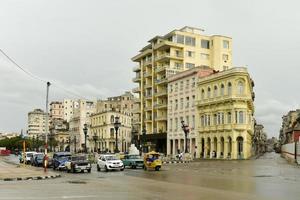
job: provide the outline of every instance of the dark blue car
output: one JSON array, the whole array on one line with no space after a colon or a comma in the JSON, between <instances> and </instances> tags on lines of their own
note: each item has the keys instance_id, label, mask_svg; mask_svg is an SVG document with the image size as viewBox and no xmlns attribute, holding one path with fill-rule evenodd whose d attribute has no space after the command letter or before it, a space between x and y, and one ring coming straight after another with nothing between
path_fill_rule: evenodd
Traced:
<instances>
[{"instance_id":1,"label":"dark blue car","mask_svg":"<svg viewBox=\"0 0 300 200\"><path fill-rule=\"evenodd\" d=\"M71 153L69 152L57 152L53 154L53 160L52 162L54 171L56 169L62 170L65 169L65 162L68 161L71 156Z\"/></svg>"}]
</instances>

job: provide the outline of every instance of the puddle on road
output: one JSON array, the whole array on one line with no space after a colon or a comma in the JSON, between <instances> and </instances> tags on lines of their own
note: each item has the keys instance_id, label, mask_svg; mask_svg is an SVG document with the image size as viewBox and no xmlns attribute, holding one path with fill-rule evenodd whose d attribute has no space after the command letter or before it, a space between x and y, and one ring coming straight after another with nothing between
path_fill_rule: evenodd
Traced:
<instances>
[{"instance_id":1,"label":"puddle on road","mask_svg":"<svg viewBox=\"0 0 300 200\"><path fill-rule=\"evenodd\" d=\"M274 177L271 175L255 175L257 176L252 176L255 177L261 178L268 177Z\"/></svg>"},{"instance_id":2,"label":"puddle on road","mask_svg":"<svg viewBox=\"0 0 300 200\"><path fill-rule=\"evenodd\" d=\"M88 183L85 181L75 180L73 181L68 181L68 183L73 184L84 184Z\"/></svg>"}]
</instances>

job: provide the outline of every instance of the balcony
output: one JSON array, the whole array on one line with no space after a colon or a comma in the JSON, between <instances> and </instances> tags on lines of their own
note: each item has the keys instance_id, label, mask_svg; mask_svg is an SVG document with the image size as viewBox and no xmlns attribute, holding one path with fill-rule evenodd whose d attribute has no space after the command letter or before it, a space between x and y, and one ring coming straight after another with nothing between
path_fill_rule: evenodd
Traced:
<instances>
[{"instance_id":1,"label":"balcony","mask_svg":"<svg viewBox=\"0 0 300 200\"><path fill-rule=\"evenodd\" d=\"M165 103L158 103L153 106L157 109L163 109L167 108L167 104Z\"/></svg>"},{"instance_id":2,"label":"balcony","mask_svg":"<svg viewBox=\"0 0 300 200\"><path fill-rule=\"evenodd\" d=\"M139 75L132 79L133 82L140 82L141 78L141 76Z\"/></svg>"},{"instance_id":3,"label":"balcony","mask_svg":"<svg viewBox=\"0 0 300 200\"><path fill-rule=\"evenodd\" d=\"M140 93L141 91L142 90L138 87L134 88L132 90L133 93Z\"/></svg>"},{"instance_id":4,"label":"balcony","mask_svg":"<svg viewBox=\"0 0 300 200\"><path fill-rule=\"evenodd\" d=\"M155 80L155 81L157 85L162 84L168 83L167 82L167 78L161 78L163 79L159 79Z\"/></svg>"},{"instance_id":5,"label":"balcony","mask_svg":"<svg viewBox=\"0 0 300 200\"><path fill-rule=\"evenodd\" d=\"M157 116L156 121L167 121L167 116Z\"/></svg>"},{"instance_id":6,"label":"balcony","mask_svg":"<svg viewBox=\"0 0 300 200\"><path fill-rule=\"evenodd\" d=\"M145 86L145 88L151 88L152 87L152 83L146 83Z\"/></svg>"},{"instance_id":7,"label":"balcony","mask_svg":"<svg viewBox=\"0 0 300 200\"><path fill-rule=\"evenodd\" d=\"M154 46L154 49L160 49L160 50L164 49L168 49L173 46L174 47L178 47L176 48L180 47L182 48L185 46L182 44L176 43L171 41L165 40L166 41L162 41Z\"/></svg>"},{"instance_id":8,"label":"balcony","mask_svg":"<svg viewBox=\"0 0 300 200\"><path fill-rule=\"evenodd\" d=\"M150 105L146 106L144 108L145 111L151 111L152 110L152 106Z\"/></svg>"},{"instance_id":9,"label":"balcony","mask_svg":"<svg viewBox=\"0 0 300 200\"><path fill-rule=\"evenodd\" d=\"M151 59L149 60L144 61L144 64L143 62L144 66L147 66L152 64L152 60Z\"/></svg>"},{"instance_id":10,"label":"balcony","mask_svg":"<svg viewBox=\"0 0 300 200\"><path fill-rule=\"evenodd\" d=\"M133 72L139 72L141 69L141 67L139 66L137 66L133 68Z\"/></svg>"},{"instance_id":11,"label":"balcony","mask_svg":"<svg viewBox=\"0 0 300 200\"><path fill-rule=\"evenodd\" d=\"M152 76L152 72L145 72L144 75L145 78L150 77Z\"/></svg>"},{"instance_id":12,"label":"balcony","mask_svg":"<svg viewBox=\"0 0 300 200\"><path fill-rule=\"evenodd\" d=\"M152 98L152 94L146 94L145 97L145 99L151 99Z\"/></svg>"},{"instance_id":13,"label":"balcony","mask_svg":"<svg viewBox=\"0 0 300 200\"><path fill-rule=\"evenodd\" d=\"M156 93L155 94L156 98L157 97L167 96L167 91L166 90L164 91L160 91Z\"/></svg>"},{"instance_id":14,"label":"balcony","mask_svg":"<svg viewBox=\"0 0 300 200\"><path fill-rule=\"evenodd\" d=\"M164 72L167 68L170 68L170 66L166 65L164 66L157 66L157 68L155 70L156 73Z\"/></svg>"},{"instance_id":15,"label":"balcony","mask_svg":"<svg viewBox=\"0 0 300 200\"><path fill-rule=\"evenodd\" d=\"M152 122L152 117L146 117L144 121L147 122Z\"/></svg>"},{"instance_id":16,"label":"balcony","mask_svg":"<svg viewBox=\"0 0 300 200\"><path fill-rule=\"evenodd\" d=\"M177 53L164 53L155 57L155 61L159 61L161 62L166 61L170 59L183 60L183 53L175 54Z\"/></svg>"}]
</instances>

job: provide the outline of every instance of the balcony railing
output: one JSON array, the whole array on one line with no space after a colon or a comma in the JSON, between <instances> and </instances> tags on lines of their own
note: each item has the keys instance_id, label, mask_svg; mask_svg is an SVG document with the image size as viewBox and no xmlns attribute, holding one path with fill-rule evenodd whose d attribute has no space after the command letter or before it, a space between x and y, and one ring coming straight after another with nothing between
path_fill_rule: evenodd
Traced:
<instances>
[{"instance_id":1,"label":"balcony railing","mask_svg":"<svg viewBox=\"0 0 300 200\"><path fill-rule=\"evenodd\" d=\"M155 94L158 98L158 96L163 96L167 95L167 91L166 90L164 91L160 91L155 93Z\"/></svg>"},{"instance_id":2,"label":"balcony railing","mask_svg":"<svg viewBox=\"0 0 300 200\"><path fill-rule=\"evenodd\" d=\"M166 121L167 120L167 116L157 116L156 121Z\"/></svg>"},{"instance_id":3,"label":"balcony railing","mask_svg":"<svg viewBox=\"0 0 300 200\"><path fill-rule=\"evenodd\" d=\"M171 53L163 53L163 54L156 56L155 59L157 61L162 59L175 58L179 59L183 59L183 53L178 53L180 54L175 53L169 54Z\"/></svg>"},{"instance_id":4,"label":"balcony railing","mask_svg":"<svg viewBox=\"0 0 300 200\"><path fill-rule=\"evenodd\" d=\"M151 77L152 75L152 73L150 72L145 72L144 75L145 79L147 77Z\"/></svg>"},{"instance_id":5,"label":"balcony railing","mask_svg":"<svg viewBox=\"0 0 300 200\"><path fill-rule=\"evenodd\" d=\"M142 69L141 68L140 66L136 66L133 68L133 72L138 72Z\"/></svg>"},{"instance_id":6,"label":"balcony railing","mask_svg":"<svg viewBox=\"0 0 300 200\"><path fill-rule=\"evenodd\" d=\"M132 90L133 93L137 93L141 92L141 89L138 87L134 88Z\"/></svg>"},{"instance_id":7,"label":"balcony railing","mask_svg":"<svg viewBox=\"0 0 300 200\"><path fill-rule=\"evenodd\" d=\"M132 79L133 82L139 82L141 80L141 76L139 75Z\"/></svg>"},{"instance_id":8,"label":"balcony railing","mask_svg":"<svg viewBox=\"0 0 300 200\"><path fill-rule=\"evenodd\" d=\"M167 78L161 78L163 79L159 79L155 80L156 84L160 84L165 83L167 82Z\"/></svg>"},{"instance_id":9,"label":"balcony railing","mask_svg":"<svg viewBox=\"0 0 300 200\"><path fill-rule=\"evenodd\" d=\"M162 108L166 108L167 106L167 104L165 103L158 103L153 106L158 109Z\"/></svg>"}]
</instances>

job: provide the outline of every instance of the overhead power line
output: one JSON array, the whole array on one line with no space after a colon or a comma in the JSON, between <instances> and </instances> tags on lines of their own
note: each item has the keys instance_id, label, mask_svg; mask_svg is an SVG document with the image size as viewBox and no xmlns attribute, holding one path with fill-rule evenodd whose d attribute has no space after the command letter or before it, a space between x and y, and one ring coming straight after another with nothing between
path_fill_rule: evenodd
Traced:
<instances>
[{"instance_id":1,"label":"overhead power line","mask_svg":"<svg viewBox=\"0 0 300 200\"><path fill-rule=\"evenodd\" d=\"M11 62L20 70L29 76L44 83L45 83L49 82L35 75L18 64L10 57L1 49L0 48L0 52ZM58 83L51 82L51 85L66 92L67 94L68 92L68 94L81 99L85 99L88 100L88 98L86 98L73 92L66 89L57 84Z\"/></svg>"}]
</instances>

